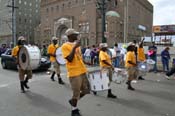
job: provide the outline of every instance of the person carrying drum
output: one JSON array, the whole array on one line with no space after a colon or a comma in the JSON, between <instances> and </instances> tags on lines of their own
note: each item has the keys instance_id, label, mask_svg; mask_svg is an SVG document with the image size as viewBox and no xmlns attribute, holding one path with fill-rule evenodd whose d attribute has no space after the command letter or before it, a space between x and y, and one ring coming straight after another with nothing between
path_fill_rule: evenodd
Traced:
<instances>
[{"instance_id":1,"label":"person carrying drum","mask_svg":"<svg viewBox=\"0 0 175 116\"><path fill-rule=\"evenodd\" d=\"M112 73L114 69L113 65L112 67L112 62L110 57L107 53L107 47L108 47L107 43L101 43L99 46L101 50L100 51L99 56L100 66L102 71L105 70L107 70L109 74L109 79L111 83L112 80ZM111 89L110 90L109 88L107 97L110 98L117 98L114 94L113 96Z\"/></svg>"},{"instance_id":2,"label":"person carrying drum","mask_svg":"<svg viewBox=\"0 0 175 116\"><path fill-rule=\"evenodd\" d=\"M72 107L72 110L71 115L74 116L81 116L77 107L78 100L87 94L91 93L90 92L89 88L89 84L86 73L87 73L87 70L85 64L84 64L81 52L80 45L80 40L78 40L78 38L79 32L75 31L76 30L69 28L71 29L66 30L65 34L66 34L68 38L68 42L64 43L61 48L62 48L63 57L66 59L67 77L68 76L73 93L73 95L71 99L70 98L69 102Z\"/></svg>"},{"instance_id":3,"label":"person carrying drum","mask_svg":"<svg viewBox=\"0 0 175 116\"><path fill-rule=\"evenodd\" d=\"M131 42L128 44L126 58L125 62L125 66L127 70L128 74L128 81L125 83L128 85L128 89L131 90L135 90L131 85L131 81L137 78L137 66L135 52L135 44L132 42Z\"/></svg>"},{"instance_id":4,"label":"person carrying drum","mask_svg":"<svg viewBox=\"0 0 175 116\"><path fill-rule=\"evenodd\" d=\"M18 69L19 75L20 85L22 94L23 93L25 93L25 88L28 89L29 89L29 88L28 84L27 86L28 80L32 78L32 70L24 70L20 67L19 60L18 56L20 48L26 43L26 39L22 36L21 35L18 39L17 46L12 49L12 58L13 56L16 61ZM26 75L26 79L25 77Z\"/></svg>"},{"instance_id":5,"label":"person carrying drum","mask_svg":"<svg viewBox=\"0 0 175 116\"><path fill-rule=\"evenodd\" d=\"M144 37L143 39L139 44L139 48L138 46L137 53L138 53L137 58L138 62L145 62L146 60L143 46ZM139 75L138 80L146 80L141 76L140 77Z\"/></svg>"},{"instance_id":6,"label":"person carrying drum","mask_svg":"<svg viewBox=\"0 0 175 116\"><path fill-rule=\"evenodd\" d=\"M52 37L52 44L49 45L48 48L47 52L50 58L50 60L54 69L53 73L52 71L51 80L54 81L55 81L54 77L56 72L58 79L58 83L61 84L65 84L62 80L62 79L60 75L61 71L60 73L60 65L56 60L56 49L59 47L57 43L58 38L56 37Z\"/></svg>"}]
</instances>

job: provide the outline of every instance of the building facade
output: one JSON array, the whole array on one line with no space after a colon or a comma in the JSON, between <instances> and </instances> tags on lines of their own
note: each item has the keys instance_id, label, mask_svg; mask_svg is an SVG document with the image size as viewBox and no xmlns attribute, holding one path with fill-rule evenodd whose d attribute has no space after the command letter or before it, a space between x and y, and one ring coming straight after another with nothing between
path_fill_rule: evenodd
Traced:
<instances>
[{"instance_id":1,"label":"building facade","mask_svg":"<svg viewBox=\"0 0 175 116\"><path fill-rule=\"evenodd\" d=\"M12 17L11 13L11 11L8 7L7 9L7 6L9 4L8 0L0 0L0 45L2 44L6 44L10 45L10 43L12 39L11 40L12 36L12 26L11 15Z\"/></svg>"},{"instance_id":2,"label":"building facade","mask_svg":"<svg viewBox=\"0 0 175 116\"><path fill-rule=\"evenodd\" d=\"M40 23L40 0L14 0L16 9L15 7L16 28L16 37L22 36L26 37L28 43L34 43L34 28L36 28ZM3 38L6 36L4 35L10 35L9 37L12 42L12 9L11 7L7 7L7 5L12 6L12 0L0 0L1 3L0 3L2 10L0 10L1 13L5 15L3 15L3 20L5 20L6 22L3 22L3 27L0 26L0 30L4 30L0 32L0 37ZM8 17L5 16L7 15ZM8 24L6 23L7 22L8 22Z\"/></svg>"},{"instance_id":3,"label":"building facade","mask_svg":"<svg viewBox=\"0 0 175 116\"><path fill-rule=\"evenodd\" d=\"M60 45L65 42L67 38L64 34L67 28L74 28L80 32L81 40L82 44L85 46L89 45L98 44L102 41L102 26L101 13L99 9L98 11L98 0L41 0L41 19L40 32L40 36L37 41L43 44L50 42L51 36L57 36L59 39L59 43ZM146 0L108 0L106 8L107 8L107 11L116 11L121 17L106 17L106 30L105 34L108 43L111 47L115 42L124 42L124 32L127 34L126 43L135 39L138 40L143 36L152 36L153 10L153 6ZM128 28L124 28L125 25ZM126 29L128 31L123 31Z\"/></svg>"}]
</instances>

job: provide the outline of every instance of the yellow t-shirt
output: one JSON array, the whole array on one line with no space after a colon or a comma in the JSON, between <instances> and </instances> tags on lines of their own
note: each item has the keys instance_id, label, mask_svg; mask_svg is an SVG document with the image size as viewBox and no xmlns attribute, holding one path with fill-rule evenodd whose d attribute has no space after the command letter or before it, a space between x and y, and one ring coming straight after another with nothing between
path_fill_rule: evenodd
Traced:
<instances>
[{"instance_id":1,"label":"yellow t-shirt","mask_svg":"<svg viewBox=\"0 0 175 116\"><path fill-rule=\"evenodd\" d=\"M19 50L19 46L17 46L13 48L12 51L12 56L17 58Z\"/></svg>"},{"instance_id":2,"label":"yellow t-shirt","mask_svg":"<svg viewBox=\"0 0 175 116\"><path fill-rule=\"evenodd\" d=\"M136 64L136 60L135 53L130 51L128 53L127 51L125 63L125 67L130 68L128 67L133 67L135 66L127 62L130 61Z\"/></svg>"},{"instance_id":3,"label":"yellow t-shirt","mask_svg":"<svg viewBox=\"0 0 175 116\"><path fill-rule=\"evenodd\" d=\"M56 49L59 47L58 44L54 45L55 44L50 44L48 47L47 53L50 54L55 55ZM51 62L55 62L56 61L56 57L50 56L50 60Z\"/></svg>"},{"instance_id":4,"label":"yellow t-shirt","mask_svg":"<svg viewBox=\"0 0 175 116\"><path fill-rule=\"evenodd\" d=\"M99 55L100 67L111 67L103 62L104 60L108 62L109 64L113 64L111 62L110 56L106 53L108 52L100 51Z\"/></svg>"},{"instance_id":5,"label":"yellow t-shirt","mask_svg":"<svg viewBox=\"0 0 175 116\"><path fill-rule=\"evenodd\" d=\"M144 48L138 48L138 61L145 61L146 57L145 59Z\"/></svg>"},{"instance_id":6,"label":"yellow t-shirt","mask_svg":"<svg viewBox=\"0 0 175 116\"><path fill-rule=\"evenodd\" d=\"M77 48L73 59L72 62L69 62L67 59L66 64L67 72L69 73L67 73L69 78L72 77L78 76L87 72L87 70L85 66L81 55L81 51L80 47L78 48ZM62 48L63 57L66 58L71 52L75 44L67 42L63 44L61 48Z\"/></svg>"}]
</instances>

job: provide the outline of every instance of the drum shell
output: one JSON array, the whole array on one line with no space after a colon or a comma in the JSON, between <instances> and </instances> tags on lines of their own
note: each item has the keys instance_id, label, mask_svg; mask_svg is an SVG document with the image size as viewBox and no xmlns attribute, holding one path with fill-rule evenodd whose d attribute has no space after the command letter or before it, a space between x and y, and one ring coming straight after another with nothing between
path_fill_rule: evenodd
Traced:
<instances>
[{"instance_id":1,"label":"drum shell","mask_svg":"<svg viewBox=\"0 0 175 116\"><path fill-rule=\"evenodd\" d=\"M66 61L63 56L61 48L62 47L56 49L56 60L58 64L65 65L66 63Z\"/></svg>"},{"instance_id":2,"label":"drum shell","mask_svg":"<svg viewBox=\"0 0 175 116\"><path fill-rule=\"evenodd\" d=\"M110 83L108 75L108 72L106 71L105 71L98 70L94 71L88 73L88 78L90 85L91 91L102 91L110 89Z\"/></svg>"},{"instance_id":3,"label":"drum shell","mask_svg":"<svg viewBox=\"0 0 175 116\"><path fill-rule=\"evenodd\" d=\"M40 63L41 55L40 49L36 46L24 45L24 46L20 48L19 53L19 57L18 55L20 68L22 68L24 70L33 70L38 68ZM24 61L23 56L27 58L25 59Z\"/></svg>"},{"instance_id":4,"label":"drum shell","mask_svg":"<svg viewBox=\"0 0 175 116\"><path fill-rule=\"evenodd\" d=\"M125 69L115 68L114 70L112 79L113 81L114 82L118 84L120 84L124 83L127 79L128 75L127 76L127 71Z\"/></svg>"}]
</instances>

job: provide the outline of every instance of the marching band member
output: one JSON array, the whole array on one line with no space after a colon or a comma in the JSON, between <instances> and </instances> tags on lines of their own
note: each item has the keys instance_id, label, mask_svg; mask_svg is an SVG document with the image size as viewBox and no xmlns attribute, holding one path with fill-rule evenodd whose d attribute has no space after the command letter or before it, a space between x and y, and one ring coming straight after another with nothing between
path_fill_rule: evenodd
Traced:
<instances>
[{"instance_id":1,"label":"marching band member","mask_svg":"<svg viewBox=\"0 0 175 116\"><path fill-rule=\"evenodd\" d=\"M47 52L50 57L50 60L54 69L53 73L52 71L51 80L54 81L55 81L54 78L56 72L58 79L58 83L61 84L65 84L62 80L61 76L60 75L61 71L60 70L60 65L56 60L56 49L59 47L57 43L58 38L54 37L52 37L52 44L49 45L48 48Z\"/></svg>"},{"instance_id":2,"label":"marching band member","mask_svg":"<svg viewBox=\"0 0 175 116\"><path fill-rule=\"evenodd\" d=\"M77 107L78 100L90 92L89 87L89 83L86 76L87 70L84 64L82 57L80 46L80 40L78 40L78 38L79 32L78 32L73 29L69 29L64 33L66 34L68 38L68 42L64 43L62 46L62 50L63 56L66 60L67 75L69 79L70 83L73 93L72 99L69 100L69 102L72 107L72 111L71 115L74 116L81 116Z\"/></svg>"},{"instance_id":3,"label":"marching band member","mask_svg":"<svg viewBox=\"0 0 175 116\"><path fill-rule=\"evenodd\" d=\"M20 36L18 39L17 46L12 49L12 57L14 57L16 61L18 69L19 75L20 84L21 88L21 92L24 93L25 93L25 88L28 89L29 89L29 88L28 84L27 86L28 80L32 78L32 70L23 70L20 66L18 59L18 54L21 47L25 44L26 40L23 36ZM26 74L26 79L25 77Z\"/></svg>"},{"instance_id":4,"label":"marching band member","mask_svg":"<svg viewBox=\"0 0 175 116\"><path fill-rule=\"evenodd\" d=\"M138 52L137 50L138 55L137 58L138 62L145 62L146 60L144 52L143 43L144 39L139 43ZM139 76L138 79L141 80L146 80L141 76Z\"/></svg>"},{"instance_id":5,"label":"marching band member","mask_svg":"<svg viewBox=\"0 0 175 116\"><path fill-rule=\"evenodd\" d=\"M101 43L100 46L101 49L99 54L99 58L101 70L107 70L109 74L109 79L111 83L112 80L112 70L115 68L112 66L112 62L110 57L107 53L107 47L108 47L107 43ZM110 98L116 98L116 96L112 94L111 88L110 90L109 88L107 97Z\"/></svg>"},{"instance_id":6,"label":"marching band member","mask_svg":"<svg viewBox=\"0 0 175 116\"><path fill-rule=\"evenodd\" d=\"M135 44L132 42L131 42L128 44L126 57L125 64L126 69L127 67L128 76L128 80L126 84L128 85L128 89L131 90L135 90L131 85L131 81L135 79L136 77L137 79L137 69L136 58L134 50L135 50Z\"/></svg>"}]
</instances>

